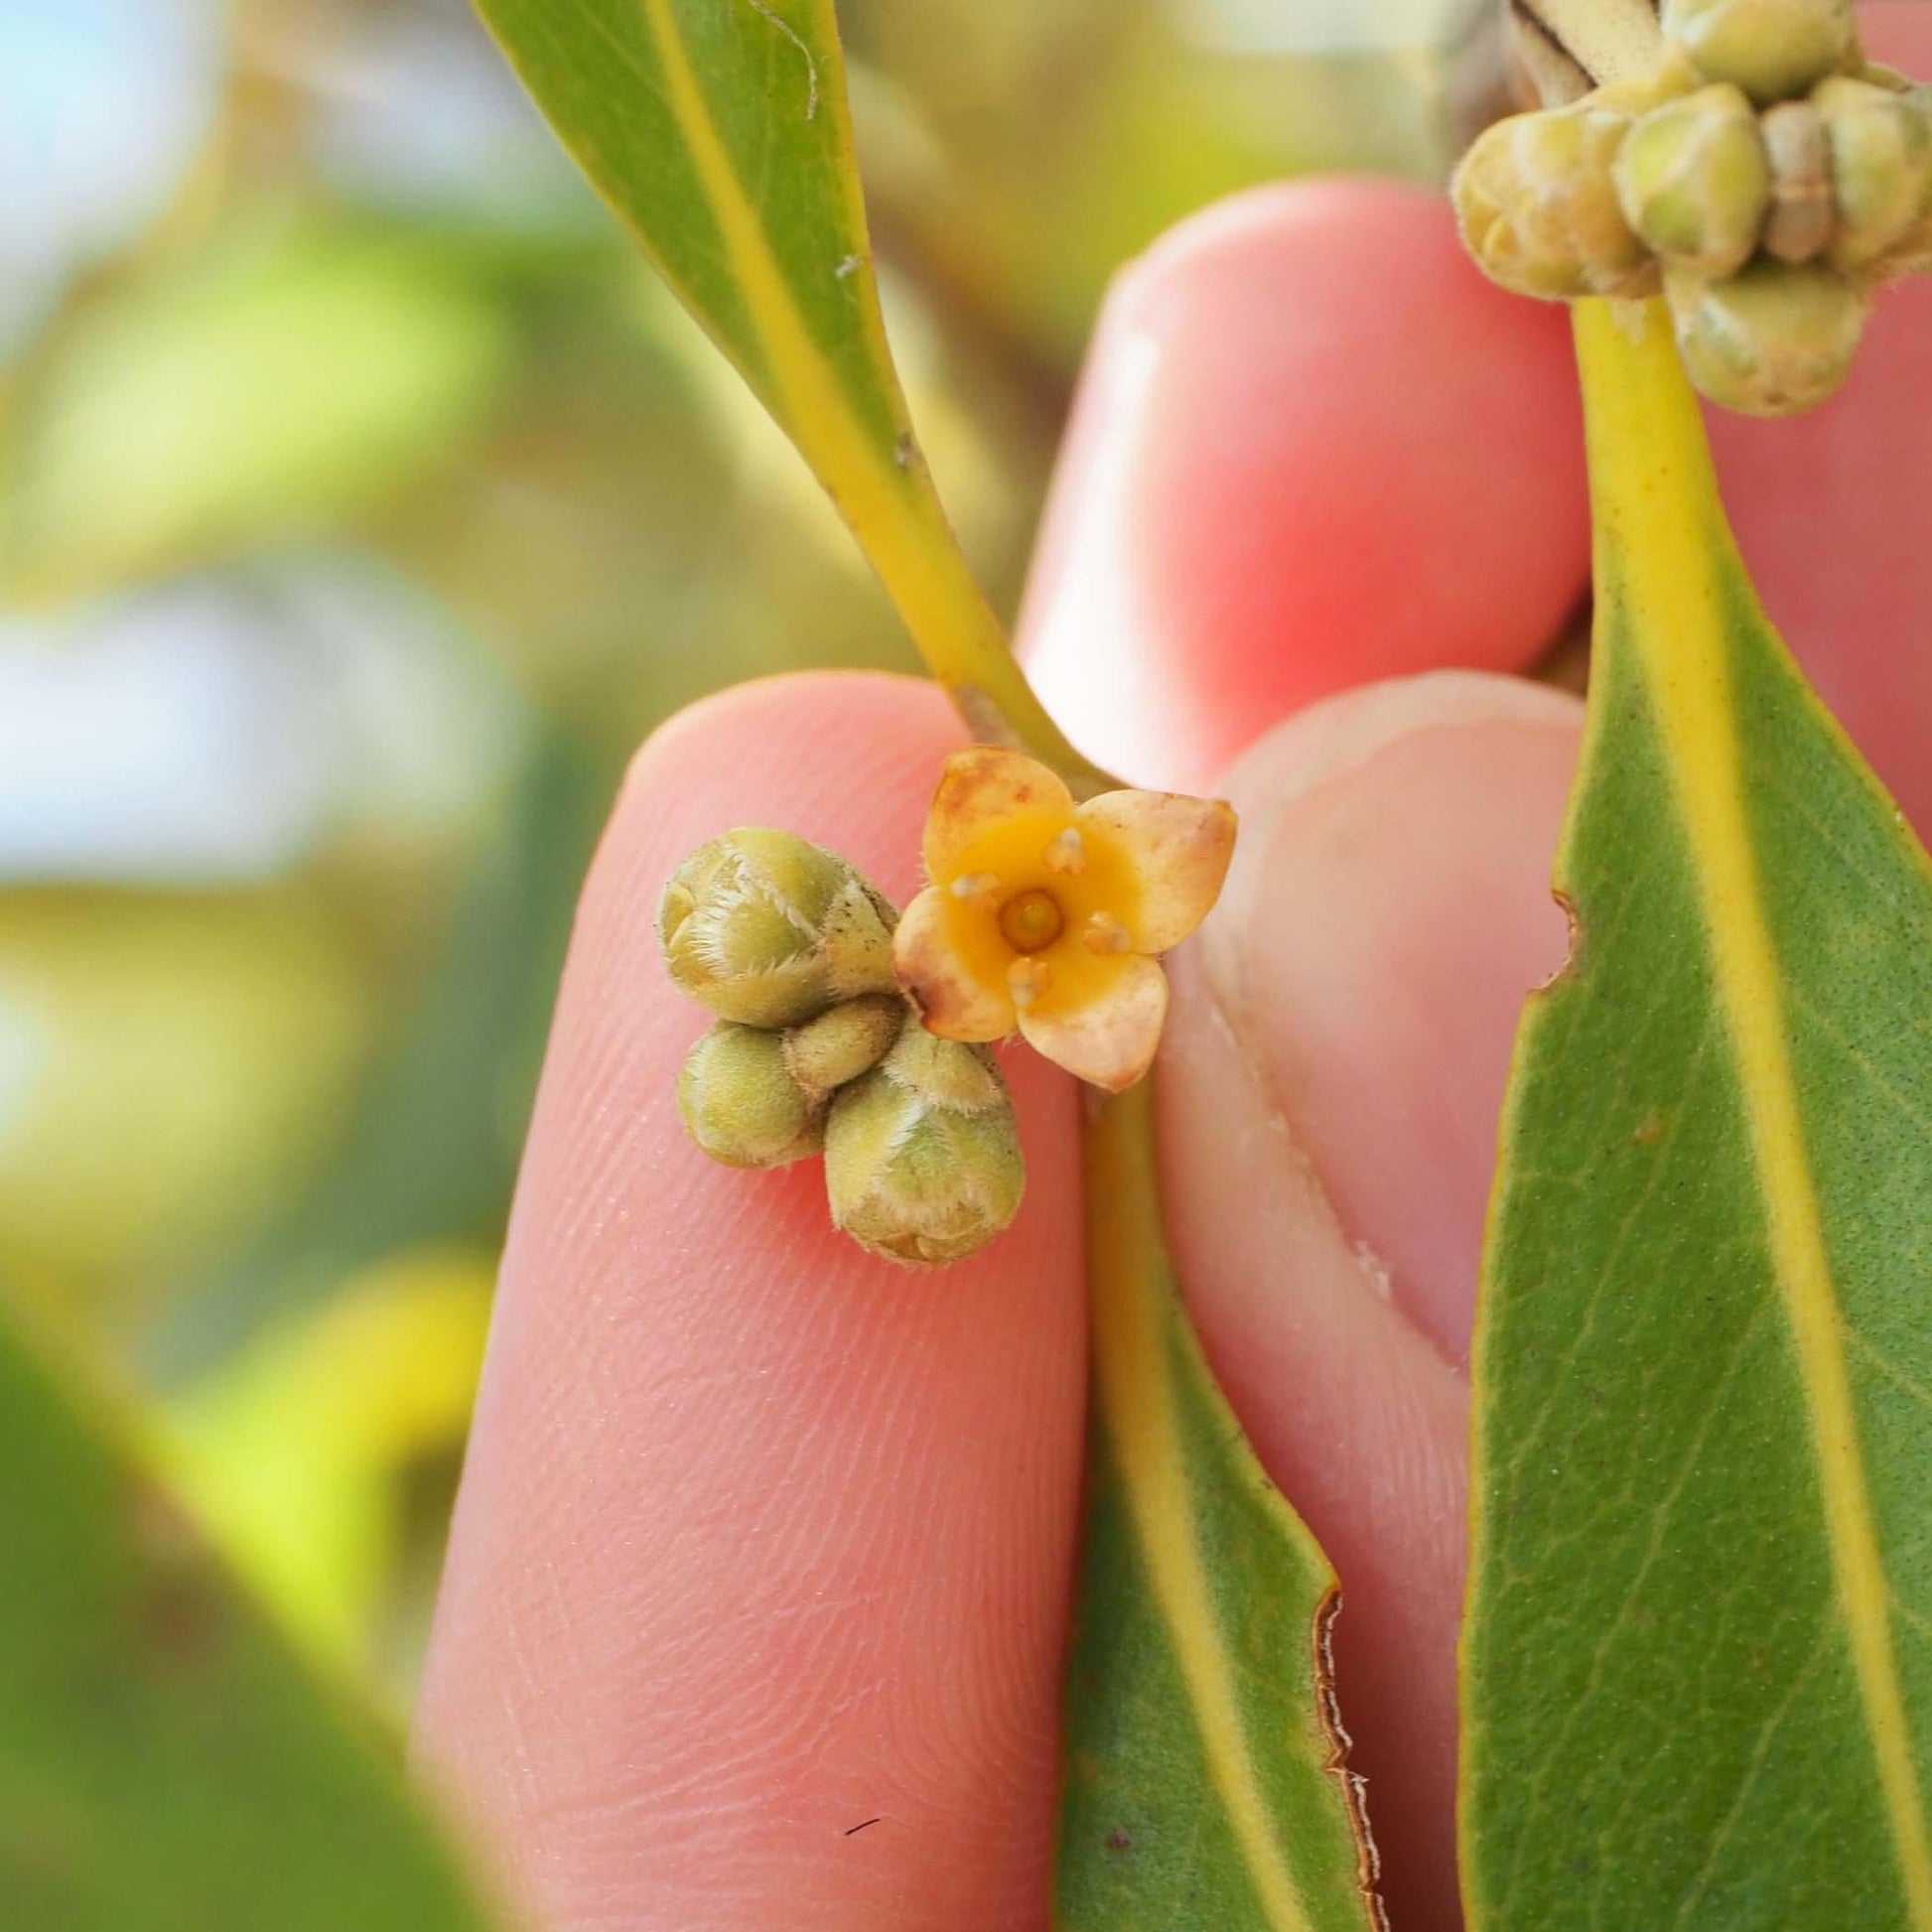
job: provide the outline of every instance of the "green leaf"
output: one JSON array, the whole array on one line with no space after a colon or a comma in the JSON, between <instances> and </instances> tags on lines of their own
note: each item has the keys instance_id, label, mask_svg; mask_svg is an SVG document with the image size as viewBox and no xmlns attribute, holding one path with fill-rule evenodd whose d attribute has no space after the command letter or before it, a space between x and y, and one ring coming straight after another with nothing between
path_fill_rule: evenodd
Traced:
<instances>
[{"instance_id":1,"label":"green leaf","mask_svg":"<svg viewBox=\"0 0 1932 1932\"><path fill-rule=\"evenodd\" d=\"M0 1918L20 1932L479 1932L487 1923L365 1723L336 1706L293 1661L283 1642L212 1564L177 1507L11 1330L0 1324Z\"/></svg>"},{"instance_id":2,"label":"green leaf","mask_svg":"<svg viewBox=\"0 0 1932 1932\"><path fill-rule=\"evenodd\" d=\"M832 0L477 0L481 11L555 130L684 302L746 377L832 495L932 668L983 738L1027 745L1077 778L1096 776L1052 725L1014 664L997 621L961 556L915 441L885 338L852 148L843 67Z\"/></svg>"},{"instance_id":3,"label":"green leaf","mask_svg":"<svg viewBox=\"0 0 1932 1932\"><path fill-rule=\"evenodd\" d=\"M1088 1243L1093 1289L1094 1410L1089 1496L1067 1696L1055 1925L1063 1932L1355 1932L1381 1924L1374 1857L1331 1692L1327 1634L1339 1600L1334 1575L1311 1536L1266 1479L1210 1374L1180 1305L1163 1241L1153 1155L1153 1098L1145 1085L1099 1105L1088 1134Z\"/></svg>"},{"instance_id":4,"label":"green leaf","mask_svg":"<svg viewBox=\"0 0 1932 1932\"><path fill-rule=\"evenodd\" d=\"M1603 1932L1923 1932L1932 1925L1932 1544L1925 1502L1932 1448L1932 871L1900 816L1807 687L1758 608L1723 520L1699 417L1658 308L1618 313L1597 302L1578 309L1596 533L1598 602L1589 733L1556 878L1577 921L1570 967L1531 1003L1518 1045L1477 1333L1473 1568L1465 1644L1464 1882L1472 1932L1589 1925Z\"/></svg>"}]
</instances>

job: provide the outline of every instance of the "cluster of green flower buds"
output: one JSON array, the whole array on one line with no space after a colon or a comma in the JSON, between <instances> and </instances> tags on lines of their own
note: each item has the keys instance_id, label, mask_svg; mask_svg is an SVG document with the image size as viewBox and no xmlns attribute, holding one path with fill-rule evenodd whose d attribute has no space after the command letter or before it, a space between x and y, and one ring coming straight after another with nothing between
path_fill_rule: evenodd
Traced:
<instances>
[{"instance_id":1,"label":"cluster of green flower buds","mask_svg":"<svg viewBox=\"0 0 1932 1932\"><path fill-rule=\"evenodd\" d=\"M1497 122L1474 143L1459 168L1452 191L1465 242L1482 268L1506 288L1547 299L1666 297L1687 367L1703 393L1732 409L1775 416L1812 406L1839 387L1862 334L1871 286L1932 265L1932 92L1862 59L1848 0L1665 0L1663 53L1651 71L1602 86L1574 103Z\"/></svg>"},{"instance_id":2,"label":"cluster of green flower buds","mask_svg":"<svg viewBox=\"0 0 1932 1932\"><path fill-rule=\"evenodd\" d=\"M832 1219L863 1246L904 1262L936 1264L964 1258L1010 1224L1024 1189L1024 1170L1011 1099L995 1062L984 1048L936 1038L924 1031L895 979L891 946L897 913L844 859L789 833L749 826L729 833L692 853L670 879L659 907L659 936L668 969L678 987L720 1017L687 1057L678 1085L679 1111L694 1142L716 1161L736 1167L770 1168L822 1152Z\"/></svg>"}]
</instances>

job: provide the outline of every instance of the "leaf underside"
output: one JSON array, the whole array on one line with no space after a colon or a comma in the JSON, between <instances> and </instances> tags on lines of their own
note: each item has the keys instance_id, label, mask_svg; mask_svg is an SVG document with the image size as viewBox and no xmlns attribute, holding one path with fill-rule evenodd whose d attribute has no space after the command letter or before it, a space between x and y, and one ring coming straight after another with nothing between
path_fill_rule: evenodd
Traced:
<instances>
[{"instance_id":1,"label":"leaf underside","mask_svg":"<svg viewBox=\"0 0 1932 1932\"><path fill-rule=\"evenodd\" d=\"M1088 1143L1088 1226L1094 1302L1094 1408L1082 1565L1068 1677L1055 1922L1062 1932L1344 1932L1380 1925L1374 1856L1332 1695L1326 1638L1339 1601L1333 1574L1313 1539L1265 1478L1207 1368L1181 1309L1161 1238L1152 1153L1152 1096L1145 1086L1098 1105Z\"/></svg>"},{"instance_id":2,"label":"leaf underside","mask_svg":"<svg viewBox=\"0 0 1932 1932\"><path fill-rule=\"evenodd\" d=\"M1589 1927L1605 1932L1883 1932L1932 1929L1932 871L1901 817L1810 691L1760 611L1723 522L1698 415L1658 313L1591 304L1578 311L1596 531L1598 611L1587 743L1556 873L1578 931L1572 962L1527 1011L1512 1076L1475 1348L1474 1542L1464 1664L1463 1878L1471 1932Z\"/></svg>"},{"instance_id":3,"label":"leaf underside","mask_svg":"<svg viewBox=\"0 0 1932 1932\"><path fill-rule=\"evenodd\" d=\"M0 1324L0 1920L13 1932L193 1932L243 1926L302 1932L480 1932L486 1922L374 1741L307 1677L263 1617L219 1572L170 1500Z\"/></svg>"}]
</instances>

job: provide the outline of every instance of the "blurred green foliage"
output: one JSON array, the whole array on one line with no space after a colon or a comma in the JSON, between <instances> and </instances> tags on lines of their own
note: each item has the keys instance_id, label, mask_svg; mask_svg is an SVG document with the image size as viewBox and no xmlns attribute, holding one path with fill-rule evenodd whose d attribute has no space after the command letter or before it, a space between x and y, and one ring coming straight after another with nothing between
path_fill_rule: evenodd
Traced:
<instances>
[{"instance_id":1,"label":"blurred green foliage","mask_svg":"<svg viewBox=\"0 0 1932 1932\"><path fill-rule=\"evenodd\" d=\"M77 1378L52 1373L0 1327L0 1539L8 1587L0 1593L0 1906L16 1932L208 1932L217 1927L272 1926L284 1932L481 1932L486 1921L366 1724L295 1663L262 1612L232 1587L191 1524L107 1426Z\"/></svg>"},{"instance_id":2,"label":"blurred green foliage","mask_svg":"<svg viewBox=\"0 0 1932 1932\"><path fill-rule=\"evenodd\" d=\"M749 676L821 662L912 667L889 611L796 457L575 178L459 0L75 0L1 13L0 271L0 1277L101 1342L155 1401L157 1454L213 1531L314 1654L406 1696L423 1630L503 1217L577 883L625 759L656 721L702 693ZM1445 158L1442 46L1466 8L1443 0L849 0L855 110L896 349L938 483L984 582L1012 606L1082 340L1109 273L1169 221L1233 187L1313 165L1433 172Z\"/></svg>"},{"instance_id":3,"label":"blurred green foliage","mask_svg":"<svg viewBox=\"0 0 1932 1932\"><path fill-rule=\"evenodd\" d=\"M209 237L207 247L136 281L51 345L23 418L10 485L8 575L18 594L39 599L98 592L231 557L307 530L328 529L394 494L439 460L462 459L511 375L514 326L490 288L438 254L433 237L289 223Z\"/></svg>"}]
</instances>

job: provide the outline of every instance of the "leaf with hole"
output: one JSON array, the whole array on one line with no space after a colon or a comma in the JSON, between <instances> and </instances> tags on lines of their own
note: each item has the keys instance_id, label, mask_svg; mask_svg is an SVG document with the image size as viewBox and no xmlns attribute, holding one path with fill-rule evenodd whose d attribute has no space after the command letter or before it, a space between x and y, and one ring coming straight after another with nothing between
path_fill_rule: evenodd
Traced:
<instances>
[{"instance_id":1,"label":"leaf with hole","mask_svg":"<svg viewBox=\"0 0 1932 1932\"><path fill-rule=\"evenodd\" d=\"M1901 817L1813 695L1756 604L1721 512L1700 419L1661 310L1578 309L1595 525L1597 610L1589 730L1556 878L1577 921L1573 960L1527 1011L1512 1078L1475 1347L1474 1545L1465 1658L1463 1876L1471 1932L1590 1925L1605 1932L1925 1932L1932 1922L1932 1539L1925 1534L1925 1472L1932 1460L1932 869Z\"/></svg>"}]
</instances>

